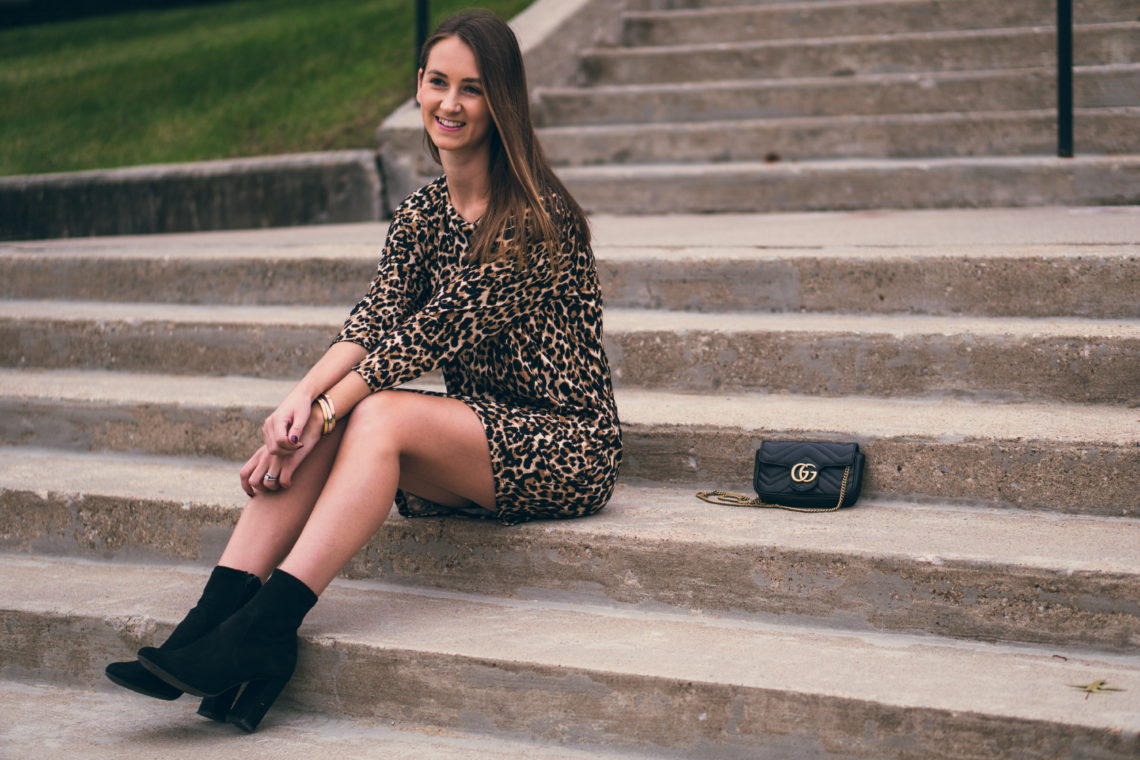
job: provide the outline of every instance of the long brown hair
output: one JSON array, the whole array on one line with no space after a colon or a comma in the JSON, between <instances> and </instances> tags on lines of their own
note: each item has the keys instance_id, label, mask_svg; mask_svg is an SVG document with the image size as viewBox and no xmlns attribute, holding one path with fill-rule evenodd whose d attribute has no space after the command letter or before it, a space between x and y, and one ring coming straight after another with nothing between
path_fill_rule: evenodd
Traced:
<instances>
[{"instance_id":1,"label":"long brown hair","mask_svg":"<svg viewBox=\"0 0 1140 760\"><path fill-rule=\"evenodd\" d=\"M566 220L586 242L590 237L584 212L551 169L536 135L531 119L525 71L517 39L509 26L493 13L477 9L445 20L426 41L420 54L420 70L426 70L429 53L434 45L445 38L457 37L473 51L479 69L483 91L493 124L490 137L490 199L472 240L471 257L472 261L487 262L509 254L523 264L529 244L537 239L545 240L552 255L557 249L559 230L543 201L544 196L555 196L562 201L555 206L565 210ZM506 250L496 249L496 242L509 227L515 228ZM425 142L433 158L441 164L439 151L425 131Z\"/></svg>"}]
</instances>

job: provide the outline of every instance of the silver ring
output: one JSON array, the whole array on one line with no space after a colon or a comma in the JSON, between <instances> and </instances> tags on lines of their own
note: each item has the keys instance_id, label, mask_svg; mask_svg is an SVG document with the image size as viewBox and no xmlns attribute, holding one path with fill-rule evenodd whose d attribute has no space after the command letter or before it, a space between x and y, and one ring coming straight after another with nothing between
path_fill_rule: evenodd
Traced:
<instances>
[{"instance_id":1,"label":"silver ring","mask_svg":"<svg viewBox=\"0 0 1140 760\"><path fill-rule=\"evenodd\" d=\"M267 473L263 476L263 480L272 482L278 480L278 476Z\"/></svg>"}]
</instances>

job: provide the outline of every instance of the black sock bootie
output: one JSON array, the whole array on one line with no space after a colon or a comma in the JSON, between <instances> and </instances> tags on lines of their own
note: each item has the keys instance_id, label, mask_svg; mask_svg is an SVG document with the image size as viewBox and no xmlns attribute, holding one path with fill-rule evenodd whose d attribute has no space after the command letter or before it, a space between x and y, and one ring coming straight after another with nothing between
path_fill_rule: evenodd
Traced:
<instances>
[{"instance_id":1,"label":"black sock bootie","mask_svg":"<svg viewBox=\"0 0 1140 760\"><path fill-rule=\"evenodd\" d=\"M225 620L251 599L261 586L260 579L252 574L218 565L213 571L197 604L176 627L167 640L161 645L160 649L177 649L194 642ZM110 663L105 670L107 677L116 684L148 696L164 700L173 700L181 696L182 691L166 683L149 672L137 660ZM226 712L236 696L236 693L205 699L198 713L216 720L224 720Z\"/></svg>"},{"instance_id":2,"label":"black sock bootie","mask_svg":"<svg viewBox=\"0 0 1140 760\"><path fill-rule=\"evenodd\" d=\"M302 582L284 571L276 570L257 594L243 607L207 635L180 649L143 648L139 653L139 660L145 668L175 688L203 697L216 696L246 683L241 696L229 712L227 719L247 731L253 731L293 674L297 658L297 631L304 617L317 601L317 596Z\"/></svg>"}]
</instances>

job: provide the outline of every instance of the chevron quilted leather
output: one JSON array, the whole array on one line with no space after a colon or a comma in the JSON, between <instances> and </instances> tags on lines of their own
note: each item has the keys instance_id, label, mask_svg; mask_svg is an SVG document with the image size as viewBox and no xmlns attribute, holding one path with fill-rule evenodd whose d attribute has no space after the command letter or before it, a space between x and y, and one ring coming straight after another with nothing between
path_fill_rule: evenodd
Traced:
<instances>
[{"instance_id":1,"label":"chevron quilted leather","mask_svg":"<svg viewBox=\"0 0 1140 760\"><path fill-rule=\"evenodd\" d=\"M864 456L856 443L844 443L797 441L764 441L756 454L753 483L759 499L764 502L782 506L815 509L827 509L852 506L861 492L864 463Z\"/></svg>"}]
</instances>

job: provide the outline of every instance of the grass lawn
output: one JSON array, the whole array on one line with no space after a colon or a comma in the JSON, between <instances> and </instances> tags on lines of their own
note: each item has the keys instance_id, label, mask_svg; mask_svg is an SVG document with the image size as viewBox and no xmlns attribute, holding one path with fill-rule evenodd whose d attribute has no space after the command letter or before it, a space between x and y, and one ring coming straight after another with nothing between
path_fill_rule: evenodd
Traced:
<instances>
[{"instance_id":1,"label":"grass lawn","mask_svg":"<svg viewBox=\"0 0 1140 760\"><path fill-rule=\"evenodd\" d=\"M228 3L131 13L0 30L0 175L27 174L157 163L373 146L373 132L385 116L414 92L414 4L409 0L244 0ZM508 19L529 5L530 0L482 0L481 4ZM431 26L471 2L433 0Z\"/></svg>"}]
</instances>

